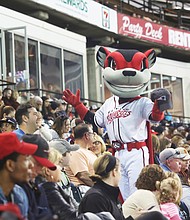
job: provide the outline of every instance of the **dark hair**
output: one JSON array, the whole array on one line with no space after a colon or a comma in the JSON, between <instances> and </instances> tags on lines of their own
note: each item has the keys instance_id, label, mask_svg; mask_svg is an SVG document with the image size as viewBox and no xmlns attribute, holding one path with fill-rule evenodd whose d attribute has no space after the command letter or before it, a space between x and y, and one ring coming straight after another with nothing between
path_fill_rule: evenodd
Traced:
<instances>
[{"instance_id":1,"label":"dark hair","mask_svg":"<svg viewBox=\"0 0 190 220\"><path fill-rule=\"evenodd\" d=\"M136 218L136 220L153 220L151 219L158 220L167 220L167 219L161 212L157 211L153 211L149 212L143 213L141 215Z\"/></svg>"},{"instance_id":2,"label":"dark hair","mask_svg":"<svg viewBox=\"0 0 190 220\"><path fill-rule=\"evenodd\" d=\"M158 125L160 126L154 127L154 131L158 133L158 135L162 134L164 132L165 128L166 127L162 126Z\"/></svg>"},{"instance_id":3,"label":"dark hair","mask_svg":"<svg viewBox=\"0 0 190 220\"><path fill-rule=\"evenodd\" d=\"M79 139L83 137L85 133L89 132L89 125L87 124L81 123L77 125L74 129L74 135L75 139Z\"/></svg>"},{"instance_id":4,"label":"dark hair","mask_svg":"<svg viewBox=\"0 0 190 220\"><path fill-rule=\"evenodd\" d=\"M68 117L64 115L65 116L60 116L56 118L51 128L55 130L58 134L60 137L61 139L62 135L62 128L64 124L65 121L69 119Z\"/></svg>"},{"instance_id":5,"label":"dark hair","mask_svg":"<svg viewBox=\"0 0 190 220\"><path fill-rule=\"evenodd\" d=\"M6 87L2 92L3 96L5 95L5 92L10 91L11 91L13 95L13 90L10 88ZM12 96L12 95L11 94L11 96Z\"/></svg>"},{"instance_id":6,"label":"dark hair","mask_svg":"<svg viewBox=\"0 0 190 220\"><path fill-rule=\"evenodd\" d=\"M6 114L7 115L16 110L11 106L4 106L2 110L1 117L2 119L3 117L3 115Z\"/></svg>"},{"instance_id":7,"label":"dark hair","mask_svg":"<svg viewBox=\"0 0 190 220\"><path fill-rule=\"evenodd\" d=\"M156 183L157 181L161 181L166 178L166 175L162 168L159 165L155 164L151 164L146 166L141 170L141 172L136 182L136 185L137 189L143 189L153 191L157 190L156 189Z\"/></svg>"},{"instance_id":8,"label":"dark hair","mask_svg":"<svg viewBox=\"0 0 190 220\"><path fill-rule=\"evenodd\" d=\"M28 117L29 116L29 112L28 110L34 107L32 106L34 105L32 105L28 103L24 104L21 104L17 109L15 114L15 118L19 126L23 121L22 116L24 115Z\"/></svg>"},{"instance_id":9,"label":"dark hair","mask_svg":"<svg viewBox=\"0 0 190 220\"><path fill-rule=\"evenodd\" d=\"M5 164L7 160L12 160L16 162L18 157L20 154L16 152L14 152L9 155L5 157L1 160L0 161L0 170L2 170L3 169Z\"/></svg>"}]
</instances>

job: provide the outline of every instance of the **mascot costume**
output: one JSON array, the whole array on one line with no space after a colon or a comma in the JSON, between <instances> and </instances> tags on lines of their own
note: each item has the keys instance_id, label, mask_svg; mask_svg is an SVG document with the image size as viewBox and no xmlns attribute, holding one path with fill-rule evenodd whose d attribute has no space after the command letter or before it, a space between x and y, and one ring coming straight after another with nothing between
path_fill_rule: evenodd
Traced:
<instances>
[{"instance_id":1,"label":"mascot costume","mask_svg":"<svg viewBox=\"0 0 190 220\"><path fill-rule=\"evenodd\" d=\"M82 119L102 128L106 128L107 130L110 141L114 150L115 156L119 158L121 166L121 178L119 186L122 196L124 200L136 190L135 183L143 167L148 164L153 162L153 150L151 146L150 129L149 122L158 122L164 118L164 110L171 108L172 104L170 94L168 90L160 88L153 91L150 99L146 97L141 97L140 95L147 87L151 77L151 73L149 68L153 66L156 60L155 50L151 49L143 53L137 50L127 50L121 49L111 52L106 47L100 47L96 54L97 61L103 69L103 77L106 87L112 92L113 96L107 99L100 109L94 113L90 112L80 101L80 91L78 90L75 96L68 88L63 93L63 99L73 106L81 118Z\"/></svg>"}]
</instances>

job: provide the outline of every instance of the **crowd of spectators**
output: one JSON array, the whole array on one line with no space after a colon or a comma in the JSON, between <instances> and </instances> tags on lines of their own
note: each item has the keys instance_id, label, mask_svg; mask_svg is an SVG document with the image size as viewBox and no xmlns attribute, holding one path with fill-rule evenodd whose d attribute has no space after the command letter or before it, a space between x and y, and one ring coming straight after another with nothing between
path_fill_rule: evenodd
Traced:
<instances>
[{"instance_id":1,"label":"crowd of spectators","mask_svg":"<svg viewBox=\"0 0 190 220\"><path fill-rule=\"evenodd\" d=\"M154 164L148 165L143 168L136 182L136 191L123 202L119 189L120 173L120 162L111 152L112 147L109 141L106 131L99 129L94 130L92 125L80 119L73 111L72 107L63 100L31 95L29 100L25 103L20 103L13 97L13 90L7 88L3 91L0 109L0 190L0 209L1 219L8 220L16 219L45 220L62 219L66 220L85 219L94 220L98 219L135 220L161 219L182 220L189 219L190 205L190 128L181 124L177 126L173 124L171 117L167 117L160 123L152 126L152 142L154 150ZM92 105L88 110L96 111L99 107Z\"/></svg>"}]
</instances>

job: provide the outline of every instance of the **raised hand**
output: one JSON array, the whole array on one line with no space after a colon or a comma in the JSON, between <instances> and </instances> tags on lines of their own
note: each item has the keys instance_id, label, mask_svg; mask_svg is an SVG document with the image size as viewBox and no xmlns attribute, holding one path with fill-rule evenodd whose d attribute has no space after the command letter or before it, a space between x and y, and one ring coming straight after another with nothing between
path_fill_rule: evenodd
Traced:
<instances>
[{"instance_id":1,"label":"raised hand","mask_svg":"<svg viewBox=\"0 0 190 220\"><path fill-rule=\"evenodd\" d=\"M62 99L66 101L66 102L70 104L74 107L75 107L81 104L80 97L80 90L77 90L76 95L72 93L69 89L65 89L67 90L63 91L63 95Z\"/></svg>"},{"instance_id":2,"label":"raised hand","mask_svg":"<svg viewBox=\"0 0 190 220\"><path fill-rule=\"evenodd\" d=\"M156 104L158 109L162 112L168 109L171 109L172 107L172 103L171 94L167 89L163 88L158 88L154 90L153 91L151 94L151 99L154 103L156 101L157 103Z\"/></svg>"},{"instance_id":3,"label":"raised hand","mask_svg":"<svg viewBox=\"0 0 190 220\"><path fill-rule=\"evenodd\" d=\"M63 95L62 99L66 101L68 103L72 105L78 113L81 119L83 120L88 111L88 110L83 104L82 102L81 104L80 97L80 90L77 90L76 95L72 93L69 89L65 89L67 90L63 91Z\"/></svg>"}]
</instances>

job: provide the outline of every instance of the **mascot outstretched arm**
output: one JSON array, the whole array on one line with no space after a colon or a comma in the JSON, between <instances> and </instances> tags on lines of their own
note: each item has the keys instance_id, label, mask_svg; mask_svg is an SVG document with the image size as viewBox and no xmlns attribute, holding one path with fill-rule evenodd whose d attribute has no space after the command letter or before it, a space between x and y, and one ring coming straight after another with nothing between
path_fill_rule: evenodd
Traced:
<instances>
[{"instance_id":1,"label":"mascot outstretched arm","mask_svg":"<svg viewBox=\"0 0 190 220\"><path fill-rule=\"evenodd\" d=\"M170 94L168 90L161 88L154 90L151 95L151 99L139 96L141 95L148 85L151 77L151 73L149 69L153 66L156 60L155 52L151 49L143 53L137 50L122 50L120 49L112 52L101 46L97 52L97 61L103 69L103 76L104 82L108 89L112 92L113 96L107 99L105 102L95 114L89 111L80 101L80 93L79 89L75 95L68 89L63 92L63 99L74 107L82 119L95 124L100 127L105 127L115 152L115 156L119 158L121 165L121 174L120 189L124 200L136 190L135 184L140 172L144 166L150 163L153 163L153 151L151 147L150 135L149 122L158 122L164 118L164 110L168 109L172 107Z\"/></svg>"}]
</instances>

